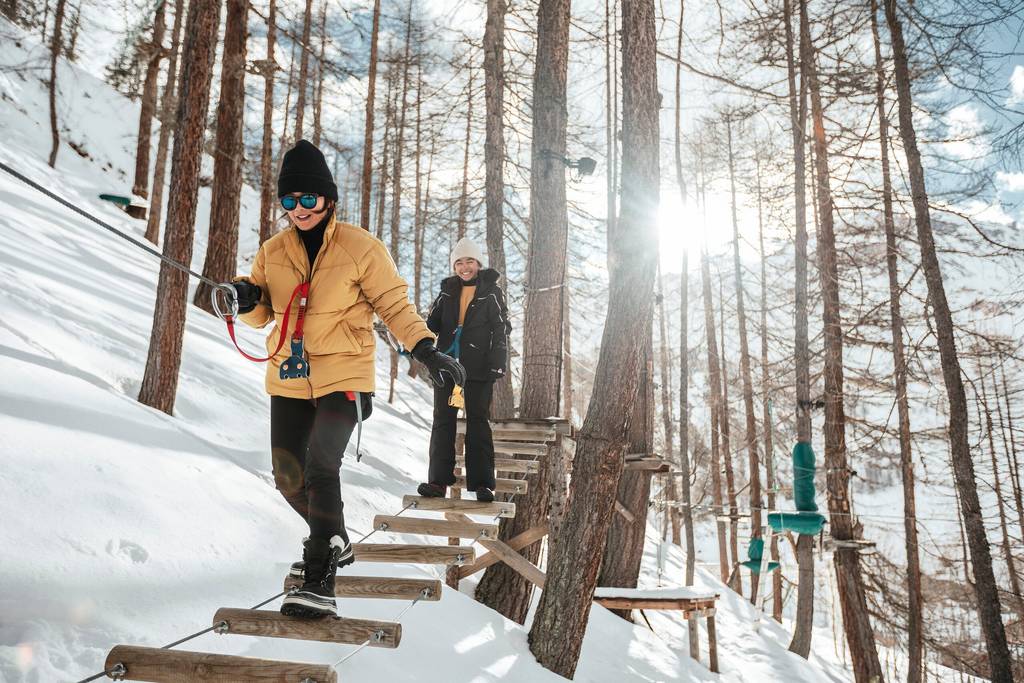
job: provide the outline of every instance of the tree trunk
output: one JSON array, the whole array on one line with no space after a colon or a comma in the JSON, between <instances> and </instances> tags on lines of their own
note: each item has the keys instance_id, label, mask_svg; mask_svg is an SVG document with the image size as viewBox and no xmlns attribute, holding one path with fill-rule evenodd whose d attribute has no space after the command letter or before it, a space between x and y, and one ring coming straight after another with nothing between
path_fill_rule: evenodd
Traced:
<instances>
[{"instance_id":1,"label":"tree trunk","mask_svg":"<svg viewBox=\"0 0 1024 683\"><path fill-rule=\"evenodd\" d=\"M505 148L503 111L505 86L504 61L504 41L505 21L508 5L507 0L487 0L487 17L483 39L483 51L485 86L485 139L484 152L485 174L486 230L487 253L490 267L507 277L504 243L504 199L505 195L504 172ZM495 382L491 415L496 419L509 419L515 416L512 375L509 369L505 377Z\"/></svg>"},{"instance_id":2,"label":"tree trunk","mask_svg":"<svg viewBox=\"0 0 1024 683\"><path fill-rule=\"evenodd\" d=\"M573 362L571 340L571 316L570 291L567 283L563 296L564 308L562 317L564 346L563 351L563 407L561 414L573 424Z\"/></svg>"},{"instance_id":3,"label":"tree trunk","mask_svg":"<svg viewBox=\"0 0 1024 683\"><path fill-rule=\"evenodd\" d=\"M374 119L375 111L375 92L378 55L378 47L381 5L381 0L374 0L370 53L368 71L367 99L365 113L360 214L360 225L368 230L370 225L370 205L372 184Z\"/></svg>"},{"instance_id":4,"label":"tree trunk","mask_svg":"<svg viewBox=\"0 0 1024 683\"><path fill-rule=\"evenodd\" d=\"M793 16L791 0L783 0L789 101L794 164L795 254L795 342L794 347L797 442L810 444L811 435L807 273L806 186L805 135L807 115L806 80L801 76L798 90L796 82L797 69L794 54ZM789 650L805 658L809 656L813 627L814 585L813 538L802 536L798 539L796 554L799 569L798 574L797 606L794 631Z\"/></svg>"},{"instance_id":5,"label":"tree trunk","mask_svg":"<svg viewBox=\"0 0 1024 683\"><path fill-rule=\"evenodd\" d=\"M289 113L291 106L291 102L292 92L295 80L295 58L297 45L293 40L292 43L289 64L288 77L286 91L286 96L283 111L283 120L281 126L281 133L279 141L279 145L282 155L288 147L288 133Z\"/></svg>"},{"instance_id":6,"label":"tree trunk","mask_svg":"<svg viewBox=\"0 0 1024 683\"><path fill-rule=\"evenodd\" d=\"M740 369L746 425L746 445L749 461L749 503L751 514L751 539L758 539L762 537L761 509L763 505L761 490L754 404L742 272L739 248L739 233L737 209L735 160L733 142L732 120L731 113L727 118L728 149L733 238L733 253L737 317L740 347ZM756 605L759 585L759 575L752 573L750 601Z\"/></svg>"},{"instance_id":7,"label":"tree trunk","mask_svg":"<svg viewBox=\"0 0 1024 683\"><path fill-rule=\"evenodd\" d=\"M320 28L320 43L317 67L317 74L316 91L313 108L314 122L313 144L318 147L321 143L322 131L322 108L325 73L325 55L327 39L327 5L326 1L321 5Z\"/></svg>"},{"instance_id":8,"label":"tree trunk","mask_svg":"<svg viewBox=\"0 0 1024 683\"><path fill-rule=\"evenodd\" d=\"M148 199L149 168L153 118L156 109L159 72L164 49L163 44L166 20L165 1L161 0L156 7L151 40L145 49L146 57L146 72L141 102L136 153L135 173L132 193L144 199ZM143 218L147 211L143 208L129 206L126 212L134 218Z\"/></svg>"},{"instance_id":9,"label":"tree trunk","mask_svg":"<svg viewBox=\"0 0 1024 683\"><path fill-rule=\"evenodd\" d=\"M892 42L901 136L907 160L907 168L924 273L934 320L949 408L949 434L955 484L959 495L975 578L974 588L993 681L999 683L1011 681L1010 655L1001 614L1001 606L979 499L968 435L967 404L956 347L955 330L945 290L931 226L925 177L912 118L913 109L907 52L897 12L896 0L885 0L884 7Z\"/></svg>"},{"instance_id":10,"label":"tree trunk","mask_svg":"<svg viewBox=\"0 0 1024 683\"><path fill-rule=\"evenodd\" d=\"M245 105L245 73L248 32L248 0L228 0L221 63L221 81L217 115L214 161L214 170L207 249L203 272L204 276L216 282L227 282L236 274L239 231L239 206L242 184L242 160L245 155L243 140L243 128ZM214 313L210 298L212 286L200 281L195 292L194 304L210 313Z\"/></svg>"},{"instance_id":11,"label":"tree trunk","mask_svg":"<svg viewBox=\"0 0 1024 683\"><path fill-rule=\"evenodd\" d=\"M613 60L617 55L617 17L614 9L609 6L609 0L605 0L605 59L606 81L606 157L609 162L606 171L606 200L607 204L606 229L609 235L613 232L617 211L616 207L617 187L616 175L617 167L617 144L616 135L618 127L617 102L617 67Z\"/></svg>"},{"instance_id":12,"label":"tree trunk","mask_svg":"<svg viewBox=\"0 0 1024 683\"><path fill-rule=\"evenodd\" d=\"M636 588L645 543L652 473L644 471L624 471L620 477L616 499L632 517L632 521L620 514L613 515L610 523L597 585L602 586ZM627 453L652 453L654 414L652 317L634 329L634 338L642 353L640 384L635 400L622 405L633 405L627 433ZM632 621L632 610L614 609L614 613L628 621Z\"/></svg>"},{"instance_id":13,"label":"tree trunk","mask_svg":"<svg viewBox=\"0 0 1024 683\"><path fill-rule=\"evenodd\" d=\"M260 245L273 235L273 208L275 201L275 176L273 166L273 121L275 76L278 68L275 58L276 26L276 0L270 0L267 23L267 50L263 73L265 81L263 107L263 125L260 164L260 210L259 241Z\"/></svg>"},{"instance_id":14,"label":"tree trunk","mask_svg":"<svg viewBox=\"0 0 1024 683\"><path fill-rule=\"evenodd\" d=\"M889 134L885 95L886 78L881 52L877 16L877 0L871 0L871 21L876 71L876 93L883 192L883 218L887 249L887 265L890 317L897 409L904 510L904 525L907 560L908 620L907 647L908 666L907 683L920 683L922 678L923 642L923 599L916 519L915 480L911 438L910 415L907 385L907 364L902 332L904 326L900 301L901 290L898 271L898 256L893 213L893 197L889 161Z\"/></svg>"},{"instance_id":15,"label":"tree trunk","mask_svg":"<svg viewBox=\"0 0 1024 683\"><path fill-rule=\"evenodd\" d=\"M404 156L405 130L408 101L409 76L412 32L412 0L410 0L406 15L406 31L404 53L402 68L402 83L396 133L397 137L392 170L392 200L390 222L390 249L396 268L400 262L402 167ZM396 383L398 375L399 363L398 353L392 349L390 356L390 365L388 403L393 404Z\"/></svg>"},{"instance_id":16,"label":"tree trunk","mask_svg":"<svg viewBox=\"0 0 1024 683\"><path fill-rule=\"evenodd\" d=\"M457 225L457 239L461 240L466 236L467 228L468 188L468 180L471 138L473 99L473 68L467 57L467 67L469 71L467 90L467 107L461 189L459 201Z\"/></svg>"},{"instance_id":17,"label":"tree trunk","mask_svg":"<svg viewBox=\"0 0 1024 683\"><path fill-rule=\"evenodd\" d=\"M726 479L726 490L729 508L729 534L730 560L729 567L731 579L730 588L742 595L742 578L738 570L739 555L738 542L738 528L739 518L736 481L731 444L731 419L729 395L729 379L726 347L724 278L719 270L718 275L720 290L719 302L721 307L719 319L719 326L721 345L721 364L722 398L720 405L719 425L721 437L721 453Z\"/></svg>"},{"instance_id":18,"label":"tree trunk","mask_svg":"<svg viewBox=\"0 0 1024 683\"><path fill-rule=\"evenodd\" d=\"M1018 457L1013 421L1013 415L1007 383L1005 365L1006 359L1004 353L1000 350L1000 364L1002 395L1005 403L1006 417L1006 431L1008 435L1004 432L1004 442L1009 444L1006 448L1010 477L1018 518L1018 527L1024 534L1024 493L1021 486L1020 476L1021 470ZM1000 409L999 416L1000 422L1003 423L1003 416Z\"/></svg>"},{"instance_id":19,"label":"tree trunk","mask_svg":"<svg viewBox=\"0 0 1024 683\"><path fill-rule=\"evenodd\" d=\"M57 71L58 62L62 49L62 28L65 12L66 0L58 0L55 11L54 26L51 44L50 76L49 83L49 107L52 141L52 145L48 161L50 167L54 169L60 143L56 105Z\"/></svg>"},{"instance_id":20,"label":"tree trunk","mask_svg":"<svg viewBox=\"0 0 1024 683\"><path fill-rule=\"evenodd\" d=\"M549 156L564 157L567 113L565 108L570 10L570 0L540 0L538 15L537 53L534 78L530 208L531 229L527 263L525 318L523 332L522 392L519 413L523 418L543 418L555 415L559 411L562 350L562 320L567 242L567 215L564 165ZM517 623L524 623L530 603L532 586L502 562L487 568L476 592L476 599ZM531 494L518 506L516 518L501 520L500 537L506 540L549 519L548 467L539 472L528 477ZM520 552L530 561L536 563L540 550L538 543Z\"/></svg>"},{"instance_id":21,"label":"tree trunk","mask_svg":"<svg viewBox=\"0 0 1024 683\"><path fill-rule=\"evenodd\" d=\"M0 5L0 11L12 22L16 23L19 19L18 0L4 0Z\"/></svg>"},{"instance_id":22,"label":"tree trunk","mask_svg":"<svg viewBox=\"0 0 1024 683\"><path fill-rule=\"evenodd\" d=\"M301 53L298 81L296 108L296 119L294 137L295 141L302 139L304 134L304 117L308 84L309 59L312 19L312 0L306 0L305 5L301 43L300 47Z\"/></svg>"},{"instance_id":23,"label":"tree trunk","mask_svg":"<svg viewBox=\"0 0 1024 683\"><path fill-rule=\"evenodd\" d=\"M816 52L811 42L806 0L800 0L801 64L811 97L817 199L819 222L817 245L819 277L823 301L824 352L824 452L831 536L838 541L853 540L856 536L850 498L850 469L846 451L844 397L843 340L838 268L824 116L816 68ZM861 683L881 681L883 676L871 625L857 548L838 547L833 554L844 629L849 646L855 680Z\"/></svg>"},{"instance_id":24,"label":"tree trunk","mask_svg":"<svg viewBox=\"0 0 1024 683\"><path fill-rule=\"evenodd\" d=\"M172 157L171 186L175 189L168 207L168 218L163 255L185 264L191 263L195 218L203 142L219 20L219 0L190 0L183 52L180 98L178 102L175 126L176 133ZM187 302L188 275L162 262L159 278L148 357L139 397L140 402L169 414L173 411L180 363Z\"/></svg>"},{"instance_id":25,"label":"tree trunk","mask_svg":"<svg viewBox=\"0 0 1024 683\"><path fill-rule=\"evenodd\" d=\"M382 241L384 237L384 222L386 202L387 188L391 180L391 175L389 162L392 151L392 132L395 120L395 105L392 99L395 88L395 73L394 69L389 69L386 77L387 87L384 105L385 109L385 125L382 138L383 147L379 173L380 179L377 189L377 206L374 218L375 222L375 236Z\"/></svg>"},{"instance_id":26,"label":"tree trunk","mask_svg":"<svg viewBox=\"0 0 1024 683\"><path fill-rule=\"evenodd\" d=\"M147 219L145 238L154 244L158 244L163 212L163 199L167 162L167 155L172 131L177 99L178 62L182 27L184 15L184 0L176 0L171 46L165 87L161 97L159 118L160 125L152 189Z\"/></svg>"},{"instance_id":27,"label":"tree trunk","mask_svg":"<svg viewBox=\"0 0 1024 683\"><path fill-rule=\"evenodd\" d=\"M712 295L709 256L705 250L701 259L702 289L704 304L705 327L708 362L708 382L710 386L711 444L711 472L713 505L717 531L719 551L720 578L723 583L728 582L730 573L726 524L723 518L722 474L720 432L721 405L722 401L721 391L722 387L714 319L714 304Z\"/></svg>"},{"instance_id":28,"label":"tree trunk","mask_svg":"<svg viewBox=\"0 0 1024 683\"><path fill-rule=\"evenodd\" d=\"M674 413L671 384L673 369L668 344L667 322L665 312L663 279L659 267L657 304L659 320L662 416L665 442L663 459L671 464L675 462L673 455L674 441ZM671 539L674 544L681 545L680 522L676 507L666 507L670 521L672 534ZM675 480L675 472L670 468L666 481L667 496L674 505L677 501L678 495Z\"/></svg>"},{"instance_id":29,"label":"tree trunk","mask_svg":"<svg viewBox=\"0 0 1024 683\"><path fill-rule=\"evenodd\" d=\"M414 277L413 300L418 311L422 311L421 304L421 297L422 241L420 233L420 228L423 221L422 204L423 195L422 190L421 166L423 150L422 139L422 98L423 90L422 55L418 47L417 66L415 112L414 175L415 181L414 190L413 249Z\"/></svg>"},{"instance_id":30,"label":"tree trunk","mask_svg":"<svg viewBox=\"0 0 1024 683\"><path fill-rule=\"evenodd\" d=\"M659 186L659 134L656 59L655 9L652 0L625 0L623 7L623 209L609 243L609 312L601 345L594 390L578 442L573 475L573 492L558 542L554 544L548 560L547 582L529 636L530 646L539 663L558 674L571 678L575 670L590 610L603 546L615 506L608 504L623 470L625 442L630 414L621 408L637 399L642 368L642 347L636 343L636 330L650 328L654 277L657 255L656 220Z\"/></svg>"}]
</instances>

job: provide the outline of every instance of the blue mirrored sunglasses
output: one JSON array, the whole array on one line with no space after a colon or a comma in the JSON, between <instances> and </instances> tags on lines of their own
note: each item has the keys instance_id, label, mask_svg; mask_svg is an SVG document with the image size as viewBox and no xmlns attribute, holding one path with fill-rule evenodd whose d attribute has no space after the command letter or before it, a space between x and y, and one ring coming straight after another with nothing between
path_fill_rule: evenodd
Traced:
<instances>
[{"instance_id":1,"label":"blue mirrored sunglasses","mask_svg":"<svg viewBox=\"0 0 1024 683\"><path fill-rule=\"evenodd\" d=\"M301 204L302 208L313 209L316 205L320 196L314 193L307 193L297 197L292 195L288 195L281 197L280 201L283 208L287 211L295 210L297 206Z\"/></svg>"}]
</instances>

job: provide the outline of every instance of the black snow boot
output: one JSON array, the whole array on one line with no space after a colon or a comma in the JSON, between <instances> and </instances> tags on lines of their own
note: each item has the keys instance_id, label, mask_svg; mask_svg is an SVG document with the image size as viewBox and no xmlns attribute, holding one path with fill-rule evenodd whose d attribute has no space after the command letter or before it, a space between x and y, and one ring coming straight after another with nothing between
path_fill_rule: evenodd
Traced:
<instances>
[{"instance_id":1,"label":"black snow boot","mask_svg":"<svg viewBox=\"0 0 1024 683\"><path fill-rule=\"evenodd\" d=\"M335 594L335 579L338 566L350 564L354 561L354 554L350 543L335 535L330 542L319 539L308 539L304 545L304 583L300 589L287 595L284 599L281 609L282 614L289 616L311 618L327 616L338 616Z\"/></svg>"},{"instance_id":2,"label":"black snow boot","mask_svg":"<svg viewBox=\"0 0 1024 683\"><path fill-rule=\"evenodd\" d=\"M445 496L447 487L443 485L430 482L432 483L424 483L420 484L417 490L419 494L424 497L434 497L441 498Z\"/></svg>"},{"instance_id":3,"label":"black snow boot","mask_svg":"<svg viewBox=\"0 0 1024 683\"><path fill-rule=\"evenodd\" d=\"M305 576L305 565L306 567L305 559L292 563L289 573L290 577L300 580L304 580ZM306 543L309 539L309 537L304 537L302 541L304 549ZM305 557L305 549L303 552L303 557Z\"/></svg>"},{"instance_id":4,"label":"black snow boot","mask_svg":"<svg viewBox=\"0 0 1024 683\"><path fill-rule=\"evenodd\" d=\"M489 488L485 486L480 486L475 491L477 500L480 502L484 502L489 503L494 501L494 492Z\"/></svg>"}]
</instances>

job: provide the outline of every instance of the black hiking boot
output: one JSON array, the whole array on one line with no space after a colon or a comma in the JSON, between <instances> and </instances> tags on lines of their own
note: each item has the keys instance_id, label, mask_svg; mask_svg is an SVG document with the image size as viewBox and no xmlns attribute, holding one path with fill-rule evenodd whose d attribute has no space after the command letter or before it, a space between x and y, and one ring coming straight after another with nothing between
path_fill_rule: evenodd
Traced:
<instances>
[{"instance_id":1,"label":"black hiking boot","mask_svg":"<svg viewBox=\"0 0 1024 683\"><path fill-rule=\"evenodd\" d=\"M485 486L480 486L475 490L477 501L489 503L494 501L494 492L489 488Z\"/></svg>"},{"instance_id":2,"label":"black hiking boot","mask_svg":"<svg viewBox=\"0 0 1024 683\"><path fill-rule=\"evenodd\" d=\"M299 561L292 563L289 572L289 577L300 580L304 580L305 576L305 568L306 564L304 559ZM310 537L304 537L302 541L304 547L309 538ZM303 553L303 557L305 557L305 550Z\"/></svg>"},{"instance_id":3,"label":"black hiking boot","mask_svg":"<svg viewBox=\"0 0 1024 683\"><path fill-rule=\"evenodd\" d=\"M447 487L436 483L421 483L417 490L419 495L424 497L439 498L443 498L446 494Z\"/></svg>"},{"instance_id":4,"label":"black hiking boot","mask_svg":"<svg viewBox=\"0 0 1024 683\"><path fill-rule=\"evenodd\" d=\"M304 583L300 589L287 595L284 599L280 612L287 616L310 618L329 616L338 616L337 606L334 598L336 573L339 566L350 564L354 561L354 554L350 543L335 535L330 542L319 539L308 539L304 545Z\"/></svg>"}]
</instances>

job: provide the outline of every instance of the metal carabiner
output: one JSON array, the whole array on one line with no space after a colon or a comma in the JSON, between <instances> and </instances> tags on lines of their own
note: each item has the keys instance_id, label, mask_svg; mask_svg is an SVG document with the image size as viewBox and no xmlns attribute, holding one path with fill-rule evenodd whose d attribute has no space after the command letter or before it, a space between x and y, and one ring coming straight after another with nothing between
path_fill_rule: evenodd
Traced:
<instances>
[{"instance_id":1,"label":"metal carabiner","mask_svg":"<svg viewBox=\"0 0 1024 683\"><path fill-rule=\"evenodd\" d=\"M211 304L216 315L222 320L234 319L238 314L239 308L237 292L231 283L221 283L211 289ZM227 314L221 304L221 300L222 296L226 298L228 309Z\"/></svg>"}]
</instances>

